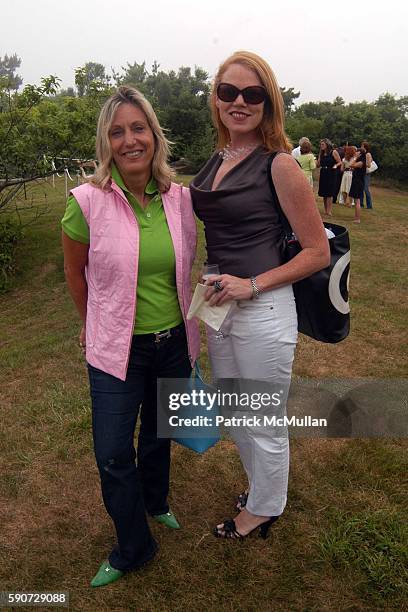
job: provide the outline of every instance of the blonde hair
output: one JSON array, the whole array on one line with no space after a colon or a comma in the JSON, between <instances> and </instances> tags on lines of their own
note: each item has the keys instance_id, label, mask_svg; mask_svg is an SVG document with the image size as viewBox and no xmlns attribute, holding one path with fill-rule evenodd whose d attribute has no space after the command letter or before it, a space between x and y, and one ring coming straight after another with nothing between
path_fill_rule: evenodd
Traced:
<instances>
[{"instance_id":1,"label":"blonde hair","mask_svg":"<svg viewBox=\"0 0 408 612\"><path fill-rule=\"evenodd\" d=\"M221 121L218 109L216 105L217 93L217 88L226 70L233 64L238 64L247 67L256 74L267 93L267 99L264 106L263 118L259 127L262 135L265 148L269 151L283 151L290 152L292 148L290 141L284 130L284 107L282 95L274 74L268 63L256 54L248 51L237 51L225 60L220 66L214 80L210 101L213 123L217 130L218 138L217 144L220 149L226 146L230 139L228 130Z\"/></svg>"},{"instance_id":2,"label":"blonde hair","mask_svg":"<svg viewBox=\"0 0 408 612\"><path fill-rule=\"evenodd\" d=\"M116 111L123 104L131 104L142 111L153 134L155 147L152 163L152 176L156 181L159 189L162 193L168 190L174 174L168 163L168 159L170 152L170 143L166 138L150 103L137 89L127 86L121 86L105 103L100 113L97 126L96 143L96 154L99 164L95 174L91 177L90 182L103 189L111 178L112 152L109 135Z\"/></svg>"}]
</instances>

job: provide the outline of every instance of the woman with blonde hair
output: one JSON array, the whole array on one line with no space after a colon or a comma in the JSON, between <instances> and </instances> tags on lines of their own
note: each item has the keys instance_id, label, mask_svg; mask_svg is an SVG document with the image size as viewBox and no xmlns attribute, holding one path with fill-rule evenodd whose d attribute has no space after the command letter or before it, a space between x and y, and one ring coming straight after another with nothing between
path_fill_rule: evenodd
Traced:
<instances>
[{"instance_id":1,"label":"woman with blonde hair","mask_svg":"<svg viewBox=\"0 0 408 612\"><path fill-rule=\"evenodd\" d=\"M170 528L180 527L168 504L170 457L170 439L157 439L156 390L158 378L188 378L199 351L198 326L186 318L190 302L190 275L196 247L196 227L188 190L172 182L172 172L167 162L169 151L168 143L149 102L134 88L122 86L107 101L101 111L97 127L96 150L99 163L96 173L89 182L72 190L62 222L65 271L68 287L82 321L79 342L87 361L92 403L92 421L94 448L105 507L115 526L117 543L92 580L91 585L97 587L116 581L126 572L140 568L156 555L157 545L149 529L147 513ZM139 411L141 422L136 458L134 435Z\"/></svg>"},{"instance_id":2,"label":"woman with blonde hair","mask_svg":"<svg viewBox=\"0 0 408 612\"><path fill-rule=\"evenodd\" d=\"M344 157L342 161L343 174L340 188L340 192L343 198L343 201L346 206L351 207L350 199L349 198L349 194L352 182L352 163L354 159L356 151L356 147L352 146L346 146L344 152Z\"/></svg>"},{"instance_id":3,"label":"woman with blonde hair","mask_svg":"<svg viewBox=\"0 0 408 612\"><path fill-rule=\"evenodd\" d=\"M278 384L280 389L285 389L281 408L283 409L290 380L297 335L297 318L292 283L328 265L329 259L328 243L310 186L299 166L290 154L291 146L284 129L284 106L278 83L268 63L254 53L239 50L222 63L216 74L211 97L212 114L218 137L217 150L190 184L195 213L204 222L208 263L218 264L221 274L209 277L206 297L211 305L221 305L231 300L232 307L219 333L207 328L209 355L214 377L219 380L232 379L238 386L255 380L259 384ZM225 538L243 538L259 526L262 537L266 537L269 527L282 513L286 504L289 449L287 434L278 435L266 427L259 429L248 426L230 428L250 483L249 488L238 497L239 515L214 527L215 536ZM284 235L279 208L279 202L302 246L302 252L288 263L284 262L282 250Z\"/></svg>"}]
</instances>

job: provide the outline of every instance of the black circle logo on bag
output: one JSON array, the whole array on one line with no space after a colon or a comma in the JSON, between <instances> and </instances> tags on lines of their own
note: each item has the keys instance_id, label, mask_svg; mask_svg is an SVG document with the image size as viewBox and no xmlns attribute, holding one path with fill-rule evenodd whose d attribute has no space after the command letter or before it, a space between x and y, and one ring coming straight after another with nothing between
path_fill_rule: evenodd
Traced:
<instances>
[{"instance_id":1,"label":"black circle logo on bag","mask_svg":"<svg viewBox=\"0 0 408 612\"><path fill-rule=\"evenodd\" d=\"M349 278L349 269L348 269L346 282L347 292L347 300L344 299L341 290L341 280L345 271L350 263L350 251L341 256L334 265L330 275L329 284L329 294L330 300L335 309L342 314L348 314L350 311L348 296Z\"/></svg>"}]
</instances>

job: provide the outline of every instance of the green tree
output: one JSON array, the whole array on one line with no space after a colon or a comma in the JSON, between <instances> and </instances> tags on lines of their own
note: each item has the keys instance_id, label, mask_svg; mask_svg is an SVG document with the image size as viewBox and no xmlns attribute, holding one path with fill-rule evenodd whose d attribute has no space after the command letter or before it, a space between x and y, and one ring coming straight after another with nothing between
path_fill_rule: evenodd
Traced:
<instances>
[{"instance_id":1,"label":"green tree","mask_svg":"<svg viewBox=\"0 0 408 612\"><path fill-rule=\"evenodd\" d=\"M32 203L29 199L20 201L18 197L23 190L26 197L28 190L26 186L44 175L45 170L44 159L34 145L27 137L27 132L33 123L32 112L45 96L56 94L59 85L57 77L51 76L41 80L41 86L27 85L21 94L17 94L16 81L6 78L0 78L0 213L9 212L11 207L16 216L0 216L0 292L6 290L10 284L10 279L15 270L14 259L15 246L22 236L22 227L28 223L33 221L45 211L45 206ZM26 216L23 224L19 213L26 208L30 209L30 215Z\"/></svg>"},{"instance_id":2,"label":"green tree","mask_svg":"<svg viewBox=\"0 0 408 612\"><path fill-rule=\"evenodd\" d=\"M35 161L43 154L36 150L35 144L30 142L27 133L33 124L33 113L35 108L46 96L55 94L59 86L59 79L54 76L41 79L41 86L26 85L21 94L11 92L9 88L0 88L4 105L0 114L0 174L2 178L0 182L0 188L4 185L4 181L20 177L27 178L32 174L37 174Z\"/></svg>"},{"instance_id":3,"label":"green tree","mask_svg":"<svg viewBox=\"0 0 408 612\"><path fill-rule=\"evenodd\" d=\"M75 97L76 94L74 88L71 86L65 89L61 89L61 90L57 95L61 97Z\"/></svg>"},{"instance_id":4,"label":"green tree","mask_svg":"<svg viewBox=\"0 0 408 612\"><path fill-rule=\"evenodd\" d=\"M307 135L311 142L317 144L323 132L323 121L314 117L307 117L303 116L298 113L296 113L289 116L286 121L286 131L296 147L300 138ZM314 152L318 152L316 148Z\"/></svg>"},{"instance_id":5,"label":"green tree","mask_svg":"<svg viewBox=\"0 0 408 612\"><path fill-rule=\"evenodd\" d=\"M293 86L287 89L284 87L280 89L283 99L285 111L286 114L290 114L295 103L295 101L300 95L300 91L295 92Z\"/></svg>"},{"instance_id":6,"label":"green tree","mask_svg":"<svg viewBox=\"0 0 408 612\"><path fill-rule=\"evenodd\" d=\"M91 90L103 90L109 86L110 82L110 78L106 73L105 68L102 64L93 62L88 62L82 67L80 67L75 70L75 82L79 98L91 92Z\"/></svg>"},{"instance_id":7,"label":"green tree","mask_svg":"<svg viewBox=\"0 0 408 612\"><path fill-rule=\"evenodd\" d=\"M134 62L133 64L127 63L127 67L122 67L122 74L114 72L113 76L115 82L117 86L124 85L129 85L140 86L140 84L144 83L148 74L145 61L140 64ZM157 74L158 66L157 62L155 62L152 68L152 75Z\"/></svg>"},{"instance_id":8,"label":"green tree","mask_svg":"<svg viewBox=\"0 0 408 612\"><path fill-rule=\"evenodd\" d=\"M5 208L17 195L24 185L44 175L45 170L44 163L43 151L37 147L35 139L29 139L34 126L33 115L35 109L46 96L55 94L59 86L59 79L54 76L41 79L41 86L26 85L21 94L10 91L10 87L0 86L0 98L2 102L0 120L0 210Z\"/></svg>"},{"instance_id":9,"label":"green tree","mask_svg":"<svg viewBox=\"0 0 408 612\"><path fill-rule=\"evenodd\" d=\"M22 85L23 81L20 75L16 74L16 70L20 67L21 63L21 58L15 53L9 56L5 53L4 57L0 57L0 82L5 89L17 91L21 85Z\"/></svg>"}]
</instances>

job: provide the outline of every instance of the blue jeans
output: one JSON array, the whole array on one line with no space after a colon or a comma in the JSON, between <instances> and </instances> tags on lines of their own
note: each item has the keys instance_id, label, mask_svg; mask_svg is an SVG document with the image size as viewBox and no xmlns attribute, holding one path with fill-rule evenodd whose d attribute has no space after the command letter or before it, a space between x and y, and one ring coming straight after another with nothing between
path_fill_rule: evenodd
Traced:
<instances>
[{"instance_id":1,"label":"blue jeans","mask_svg":"<svg viewBox=\"0 0 408 612\"><path fill-rule=\"evenodd\" d=\"M151 515L167 513L169 509L167 498L169 487L170 457L170 439L157 439L157 378L189 378L191 370L184 325L174 328L174 335L156 342L154 334L134 335L132 343L126 380L125 382L88 364L91 397L94 450L101 481L102 494L105 507L115 526L118 542L109 556L109 561L114 568L126 571L138 568L155 556L157 545L151 534L147 520L146 511ZM134 443L134 435L139 410L141 419L140 433L138 437L137 464Z\"/></svg>"},{"instance_id":2,"label":"blue jeans","mask_svg":"<svg viewBox=\"0 0 408 612\"><path fill-rule=\"evenodd\" d=\"M366 197L366 199L367 209L372 209L372 201L371 194L369 189L370 185L370 181L371 177L370 174L366 174L364 178L364 189L360 197L360 204L364 209L364 193Z\"/></svg>"}]
</instances>

